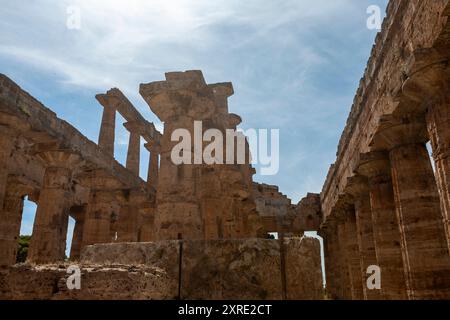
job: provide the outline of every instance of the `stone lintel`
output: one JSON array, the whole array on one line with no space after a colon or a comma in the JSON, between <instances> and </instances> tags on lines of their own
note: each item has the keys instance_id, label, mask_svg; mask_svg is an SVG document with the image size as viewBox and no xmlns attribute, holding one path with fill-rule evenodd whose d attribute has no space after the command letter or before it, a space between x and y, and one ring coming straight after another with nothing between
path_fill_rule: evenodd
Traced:
<instances>
[{"instance_id":1,"label":"stone lintel","mask_svg":"<svg viewBox=\"0 0 450 320\"><path fill-rule=\"evenodd\" d=\"M361 175L370 178L374 178L380 176L390 176L390 163L389 156L387 152L380 151L378 152L374 152L364 153L360 155L360 160L356 172Z\"/></svg>"}]
</instances>

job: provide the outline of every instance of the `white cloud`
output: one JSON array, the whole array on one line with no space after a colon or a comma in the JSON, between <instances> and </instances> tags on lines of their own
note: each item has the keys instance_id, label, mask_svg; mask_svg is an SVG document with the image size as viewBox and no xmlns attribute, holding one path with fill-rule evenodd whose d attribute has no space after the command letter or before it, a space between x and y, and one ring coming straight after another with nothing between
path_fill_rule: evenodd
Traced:
<instances>
[{"instance_id":1,"label":"white cloud","mask_svg":"<svg viewBox=\"0 0 450 320\"><path fill-rule=\"evenodd\" d=\"M288 183L306 165L311 168L317 160L332 159L336 150L314 149L307 132L313 131L319 145L322 140L337 140L343 125L342 121L350 106L355 87L328 92L330 79L339 78L335 85L356 86L364 66L357 58L370 50L369 40L361 50L361 41L368 37L373 38L375 34L368 32L365 26L367 4L374 4L372 0L265 0L223 0L219 1L203 0L38 0L34 1L3 1L0 13L0 67L10 64L26 66L52 80L56 79L64 90L77 89L104 92L111 87L119 87L146 117L152 117L148 107L138 94L138 83L162 80L166 71L202 69L208 82L233 81L236 94L230 101L230 110L243 116L243 127L261 127L284 128L289 132L285 141L293 149L281 155L281 163L287 163L290 170L273 179L285 193L296 196L322 184L326 172L309 173L305 183L295 187ZM66 29L67 6L79 6L81 15L81 30ZM128 143L123 133L117 138L120 145ZM78 129L88 124L71 122ZM309 157L312 151L322 153L316 157Z\"/></svg>"}]
</instances>

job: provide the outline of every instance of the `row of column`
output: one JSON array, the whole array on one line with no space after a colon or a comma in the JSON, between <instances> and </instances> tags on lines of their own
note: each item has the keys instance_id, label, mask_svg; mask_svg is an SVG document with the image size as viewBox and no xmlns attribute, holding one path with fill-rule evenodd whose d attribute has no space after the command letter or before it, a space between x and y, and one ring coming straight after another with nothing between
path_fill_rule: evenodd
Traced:
<instances>
[{"instance_id":1,"label":"row of column","mask_svg":"<svg viewBox=\"0 0 450 320\"><path fill-rule=\"evenodd\" d=\"M443 104L430 106L426 115L405 114L383 118L381 126L374 138L373 152L361 155L357 175L348 181L343 203L338 205L332 214L339 218L328 221L322 233L326 240L328 280L328 288L332 297L339 299L450 299L450 279L449 190L450 104L446 99ZM381 268L381 290L369 290L366 283L368 276L367 269L371 264ZM434 172L426 146L427 137L431 138L436 174ZM360 267L355 267L358 260Z\"/></svg>"},{"instance_id":2,"label":"row of column","mask_svg":"<svg viewBox=\"0 0 450 320\"><path fill-rule=\"evenodd\" d=\"M73 238L71 254L71 259L78 259L81 249L87 245L117 241L126 242L138 242L139 230L139 212L144 207L148 197L141 190L130 190L124 191L121 183L114 178L110 177L100 170L93 171L81 178L83 185L89 185L91 189L88 204L75 213L70 211L73 206L72 174L74 170L81 162L79 156L73 153L65 151L46 151L37 155L46 166L42 185L40 189L31 242L28 254L28 261L39 264L55 262L64 260L69 215L73 215L76 221ZM8 178L7 170L2 170L1 175L5 175L0 187L5 190L1 198L2 206L0 224L0 265L5 266L13 265L16 260L24 197L31 192L28 187ZM11 148L7 151L6 146L11 144L9 140L0 135L0 149L0 160L6 165L10 157Z\"/></svg>"},{"instance_id":3,"label":"row of column","mask_svg":"<svg viewBox=\"0 0 450 320\"><path fill-rule=\"evenodd\" d=\"M99 147L112 157L114 157L115 127L117 109L114 104L102 103L104 108L103 113L98 143ZM125 128L130 132L129 140L126 164L126 168L128 169L136 175L139 176L140 163L140 139L143 133L142 124L137 121L135 122L128 122L124 124ZM156 188L158 179L160 146L157 142L149 142L144 145L150 154L147 183L154 188Z\"/></svg>"}]
</instances>

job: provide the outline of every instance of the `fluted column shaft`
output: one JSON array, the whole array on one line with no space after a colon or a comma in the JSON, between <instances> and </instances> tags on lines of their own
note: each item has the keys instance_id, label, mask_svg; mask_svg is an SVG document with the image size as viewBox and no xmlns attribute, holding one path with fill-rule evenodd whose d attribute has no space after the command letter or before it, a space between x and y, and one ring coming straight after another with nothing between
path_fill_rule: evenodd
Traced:
<instances>
[{"instance_id":1,"label":"fluted column shaft","mask_svg":"<svg viewBox=\"0 0 450 320\"><path fill-rule=\"evenodd\" d=\"M139 175L140 157L140 136L138 133L134 132L130 132L129 144L128 149L126 165L127 169L128 169L138 176Z\"/></svg>"},{"instance_id":2,"label":"fluted column shaft","mask_svg":"<svg viewBox=\"0 0 450 320\"><path fill-rule=\"evenodd\" d=\"M116 113L116 109L110 106L104 105L104 107L99 138L99 147L103 149L108 155L114 156L114 151L115 131Z\"/></svg>"},{"instance_id":3,"label":"fluted column shaft","mask_svg":"<svg viewBox=\"0 0 450 320\"><path fill-rule=\"evenodd\" d=\"M337 230L336 226L333 222L332 225L327 226L326 229L321 232L321 235L324 240L324 255L325 261L326 279L326 283L327 291L331 299L336 300L344 298L341 295L342 287L340 281L340 273L338 261L339 257L339 248Z\"/></svg>"},{"instance_id":4,"label":"fluted column shaft","mask_svg":"<svg viewBox=\"0 0 450 320\"><path fill-rule=\"evenodd\" d=\"M10 133L8 129L0 125L0 211L3 207L4 196L6 191L7 185L7 180L9 172L8 170L10 157L11 157L12 148L14 143L14 140Z\"/></svg>"},{"instance_id":5,"label":"fluted column shaft","mask_svg":"<svg viewBox=\"0 0 450 320\"><path fill-rule=\"evenodd\" d=\"M358 239L356 223L356 218L354 210L350 209L346 214L344 225L344 232L345 252L346 260L349 272L349 276L351 288L351 296L352 300L362 300L364 297L363 293L361 268L359 248L358 243Z\"/></svg>"},{"instance_id":6,"label":"fluted column shaft","mask_svg":"<svg viewBox=\"0 0 450 320\"><path fill-rule=\"evenodd\" d=\"M13 140L8 129L0 125L0 265L10 265L12 260L11 256L12 252L11 235L8 224L12 213L9 212L10 206L6 192L8 183L7 183L9 171L8 168L13 144Z\"/></svg>"},{"instance_id":7,"label":"fluted column shaft","mask_svg":"<svg viewBox=\"0 0 450 320\"><path fill-rule=\"evenodd\" d=\"M450 259L440 205L438 192L428 152L424 143L418 143L398 146L390 151L394 192L401 233L409 296L411 299L450 298Z\"/></svg>"},{"instance_id":8,"label":"fluted column shaft","mask_svg":"<svg viewBox=\"0 0 450 320\"><path fill-rule=\"evenodd\" d=\"M446 232L448 247L450 251L450 100L450 95L445 95L436 103L431 105L428 110L427 117L427 127L431 142L436 173L436 180L440 196L442 213L444 220L444 225Z\"/></svg>"},{"instance_id":9,"label":"fluted column shaft","mask_svg":"<svg viewBox=\"0 0 450 320\"><path fill-rule=\"evenodd\" d=\"M373 231L372 213L370 203L370 198L368 193L366 194L362 194L355 199L356 222L358 238L358 243L361 260L360 260L364 298L366 300L376 300L381 299L381 294L380 290L374 289L369 289L367 286L367 271L369 266L378 265L375 248L375 244L374 240Z\"/></svg>"},{"instance_id":10,"label":"fluted column shaft","mask_svg":"<svg viewBox=\"0 0 450 320\"><path fill-rule=\"evenodd\" d=\"M382 298L388 300L402 300L407 299L406 286L401 247L400 243L401 241L399 225L397 219L393 190L390 172L390 164L387 154L383 153L364 154L363 161L358 170L362 174L368 177L373 233L377 263L381 270L381 290Z\"/></svg>"},{"instance_id":11,"label":"fluted column shaft","mask_svg":"<svg viewBox=\"0 0 450 320\"><path fill-rule=\"evenodd\" d=\"M66 240L70 206L71 184L71 177L73 165L79 159L76 155L57 151L55 152L46 152L40 155L44 162L49 165L46 169L44 174L43 183L40 193L28 257L28 261L40 264L60 261L64 260L66 245Z\"/></svg>"},{"instance_id":12,"label":"fluted column shaft","mask_svg":"<svg viewBox=\"0 0 450 320\"><path fill-rule=\"evenodd\" d=\"M145 146L149 150L150 154L149 163L148 174L147 181L149 185L156 189L157 188L159 169L159 161L160 147L154 143L152 144L147 143Z\"/></svg>"},{"instance_id":13,"label":"fluted column shaft","mask_svg":"<svg viewBox=\"0 0 450 320\"><path fill-rule=\"evenodd\" d=\"M82 245L83 236L83 232L85 219L84 215L79 215L76 220L73 235L70 253L70 259L74 261L78 260L80 257Z\"/></svg>"},{"instance_id":14,"label":"fluted column shaft","mask_svg":"<svg viewBox=\"0 0 450 320\"><path fill-rule=\"evenodd\" d=\"M88 245L100 243L110 243L113 239L111 235L111 222L114 217L119 215L120 209L115 198L114 192L110 190L92 190L90 196L90 200L88 204L87 212L84 224L82 242L82 248Z\"/></svg>"},{"instance_id":15,"label":"fluted column shaft","mask_svg":"<svg viewBox=\"0 0 450 320\"><path fill-rule=\"evenodd\" d=\"M349 255L352 254L348 252L347 238L345 225L345 221L339 221L337 225L337 234L338 238L339 248L338 264L340 272L340 278L341 290L340 295L342 299L351 300L352 298L352 288L349 263Z\"/></svg>"},{"instance_id":16,"label":"fluted column shaft","mask_svg":"<svg viewBox=\"0 0 450 320\"><path fill-rule=\"evenodd\" d=\"M10 266L15 264L16 260L18 245L18 235L19 237L24 202L23 201L23 195L9 186L6 191L2 210L0 216L0 266Z\"/></svg>"}]
</instances>

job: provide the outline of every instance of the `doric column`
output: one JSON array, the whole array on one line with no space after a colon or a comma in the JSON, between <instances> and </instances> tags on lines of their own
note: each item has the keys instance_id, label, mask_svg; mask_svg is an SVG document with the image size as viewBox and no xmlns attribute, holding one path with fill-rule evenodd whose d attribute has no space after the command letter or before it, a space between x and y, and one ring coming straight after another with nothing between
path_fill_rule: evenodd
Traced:
<instances>
[{"instance_id":1,"label":"doric column","mask_svg":"<svg viewBox=\"0 0 450 320\"><path fill-rule=\"evenodd\" d=\"M326 225L322 225L319 235L323 238L324 248L325 267L326 279L326 286L328 295L331 299L336 300L343 299L343 296L339 295L341 294L340 272L338 263L339 249L338 236L337 231L337 227L334 221L329 217L327 219Z\"/></svg>"},{"instance_id":2,"label":"doric column","mask_svg":"<svg viewBox=\"0 0 450 320\"><path fill-rule=\"evenodd\" d=\"M111 222L115 220L119 217L120 209L117 194L122 186L119 181L103 172L99 170L91 173L89 176L83 177L83 183L90 186L91 189L84 224L81 249L88 245L99 243L109 243L113 241L113 236L111 233Z\"/></svg>"},{"instance_id":3,"label":"doric column","mask_svg":"<svg viewBox=\"0 0 450 320\"><path fill-rule=\"evenodd\" d=\"M125 128L129 131L130 135L129 140L128 150L126 163L126 167L136 175L139 176L140 160L140 147L141 127L138 123L134 122L128 122L124 124Z\"/></svg>"},{"instance_id":4,"label":"doric column","mask_svg":"<svg viewBox=\"0 0 450 320\"><path fill-rule=\"evenodd\" d=\"M158 181L159 165L160 146L159 143L158 143L152 142L154 143L146 143L145 146L149 152L150 153L149 164L147 182L149 185L156 189Z\"/></svg>"},{"instance_id":5,"label":"doric column","mask_svg":"<svg viewBox=\"0 0 450 320\"><path fill-rule=\"evenodd\" d=\"M406 288L406 283L404 272L402 254L400 243L401 242L399 225L397 219L391 176L391 169L387 153L375 153L363 154L360 158L360 165L357 171L368 178L373 227L373 236L378 266L381 268L381 291L383 299L392 300L402 300L407 299Z\"/></svg>"},{"instance_id":6,"label":"doric column","mask_svg":"<svg viewBox=\"0 0 450 320\"><path fill-rule=\"evenodd\" d=\"M75 167L79 160L79 156L73 153L66 151L48 151L38 154L46 166L42 187L40 193L30 246L28 257L28 261L40 264L50 263L64 260L66 245L66 239L70 205L72 169Z\"/></svg>"},{"instance_id":7,"label":"doric column","mask_svg":"<svg viewBox=\"0 0 450 320\"><path fill-rule=\"evenodd\" d=\"M11 130L8 128L0 125L0 169L1 167L0 174L0 210L3 206L3 201L7 185L8 172L9 160L11 156L12 149L14 142L14 138L11 134Z\"/></svg>"},{"instance_id":8,"label":"doric column","mask_svg":"<svg viewBox=\"0 0 450 320\"><path fill-rule=\"evenodd\" d=\"M103 94L101 94L96 96L97 99L104 108L103 113L98 143L99 147L103 149L108 155L114 156L115 129L116 118L116 114L118 101Z\"/></svg>"},{"instance_id":9,"label":"doric column","mask_svg":"<svg viewBox=\"0 0 450 320\"><path fill-rule=\"evenodd\" d=\"M145 203L148 199L145 194L139 189L132 189L127 192L127 197L123 200L124 204L121 208L117 222L117 242L138 242L139 238L139 230L140 208L144 207Z\"/></svg>"},{"instance_id":10,"label":"doric column","mask_svg":"<svg viewBox=\"0 0 450 320\"><path fill-rule=\"evenodd\" d=\"M447 89L443 95L433 103L430 106L427 113L427 126L432 148L436 174L436 180L441 201L441 205L444 221L444 225L446 232L448 247L450 251L450 96Z\"/></svg>"},{"instance_id":11,"label":"doric column","mask_svg":"<svg viewBox=\"0 0 450 320\"><path fill-rule=\"evenodd\" d=\"M359 252L360 256L361 278L364 296L364 300L376 300L381 299L381 294L380 290L374 289L369 289L367 286L367 271L369 266L378 265L376 256L373 232L372 212L371 209L368 183L367 179L361 176L354 176L348 180L348 184L345 191L349 193L353 198L355 210Z\"/></svg>"},{"instance_id":12,"label":"doric column","mask_svg":"<svg viewBox=\"0 0 450 320\"><path fill-rule=\"evenodd\" d=\"M362 279L358 241L356 225L356 216L353 207L345 205L343 207L338 209L340 211L339 218L343 221L338 228L340 244L342 244L341 251L343 253L347 266L350 286L351 300L362 300L363 296Z\"/></svg>"},{"instance_id":13,"label":"doric column","mask_svg":"<svg viewBox=\"0 0 450 320\"><path fill-rule=\"evenodd\" d=\"M345 220L339 218L337 222L336 230L337 234L337 243L339 251L337 258L337 263L339 270L340 277L339 278L340 289L339 296L346 300L352 300L352 286L350 274L349 261L349 256L347 243L347 239L345 225Z\"/></svg>"},{"instance_id":14,"label":"doric column","mask_svg":"<svg viewBox=\"0 0 450 320\"><path fill-rule=\"evenodd\" d=\"M72 216L75 220L75 224L73 234L71 247L70 254L70 260L75 261L79 260L81 252L83 233L85 218L86 211L84 206L79 213L78 211L76 214L72 214Z\"/></svg>"},{"instance_id":15,"label":"doric column","mask_svg":"<svg viewBox=\"0 0 450 320\"><path fill-rule=\"evenodd\" d=\"M414 112L418 114L426 113L426 121L428 132L428 136L431 142L436 174L436 180L441 203L442 216L444 220L444 226L446 233L448 248L450 251L450 228L449 224L450 214L450 162L449 158L450 148L450 66L448 62L448 48L429 48L425 49L421 48L413 52L408 67L404 71L408 76L402 87L401 102L398 108L400 112Z\"/></svg>"},{"instance_id":16,"label":"doric column","mask_svg":"<svg viewBox=\"0 0 450 320\"><path fill-rule=\"evenodd\" d=\"M4 200L3 209L0 213L0 266L10 266L15 264L16 260L18 245L18 240L22 218L23 204L23 198L26 193L24 186L21 185L10 176L8 179L8 184Z\"/></svg>"},{"instance_id":17,"label":"doric column","mask_svg":"<svg viewBox=\"0 0 450 320\"><path fill-rule=\"evenodd\" d=\"M374 140L374 147L384 146L389 152L389 156L392 168L392 178L397 215L400 227L402 250L409 299L445 299L450 298L450 259L437 187L429 156L425 144L427 137L424 118L420 116L404 115L397 118L391 116L383 119L382 124Z\"/></svg>"}]
</instances>

